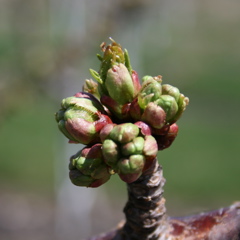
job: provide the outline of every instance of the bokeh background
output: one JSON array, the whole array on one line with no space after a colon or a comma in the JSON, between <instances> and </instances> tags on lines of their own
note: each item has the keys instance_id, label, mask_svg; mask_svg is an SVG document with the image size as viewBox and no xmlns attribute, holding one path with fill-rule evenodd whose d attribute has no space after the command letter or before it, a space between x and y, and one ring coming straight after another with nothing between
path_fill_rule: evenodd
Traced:
<instances>
[{"instance_id":1,"label":"bokeh background","mask_svg":"<svg viewBox=\"0 0 240 240\"><path fill-rule=\"evenodd\" d=\"M180 133L172 147L159 153L158 158L164 169L164 175L167 180L165 187L168 213L175 216L191 214L227 206L240 198L240 163L239 159L240 139L240 106L239 94L240 88L240 2L236 0L158 0L116 0L0 0L0 239L7 240L72 240L81 239L113 228L124 217L122 210L127 198L125 184L115 176L103 186L97 189L84 189L73 186L68 179L68 159L83 146L77 145L69 145L64 137L58 130L54 118L54 113L59 109L61 99L72 95L81 90L84 79L90 78L89 67L98 70L99 62L95 56L100 51L99 44L104 41L109 43L108 37L113 38L129 51L133 68L138 71L140 76L162 74L164 82L179 87L184 94L190 98L190 104L179 123Z\"/></svg>"}]
</instances>

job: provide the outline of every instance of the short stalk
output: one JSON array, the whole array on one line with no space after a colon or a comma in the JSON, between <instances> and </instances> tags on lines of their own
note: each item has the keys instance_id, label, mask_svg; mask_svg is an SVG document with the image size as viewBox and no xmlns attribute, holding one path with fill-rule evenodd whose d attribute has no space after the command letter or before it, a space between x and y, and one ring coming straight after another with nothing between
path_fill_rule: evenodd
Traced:
<instances>
[{"instance_id":1,"label":"short stalk","mask_svg":"<svg viewBox=\"0 0 240 240\"><path fill-rule=\"evenodd\" d=\"M158 163L157 159L155 159L154 162L148 170L144 172L140 178L136 181L128 184L128 201L124 209L124 211L126 218L126 222L122 230L122 239L127 239L150 240L159 239L161 232L165 232L165 229L168 228L166 212L165 204L165 200L163 197L163 187L165 183L165 180L162 173L162 167Z\"/></svg>"}]
</instances>

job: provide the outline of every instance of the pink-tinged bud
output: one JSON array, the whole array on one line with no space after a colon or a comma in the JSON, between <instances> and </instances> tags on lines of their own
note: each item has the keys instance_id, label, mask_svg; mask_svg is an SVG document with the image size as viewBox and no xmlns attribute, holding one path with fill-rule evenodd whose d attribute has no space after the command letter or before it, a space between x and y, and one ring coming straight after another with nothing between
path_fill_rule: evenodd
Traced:
<instances>
[{"instance_id":1,"label":"pink-tinged bud","mask_svg":"<svg viewBox=\"0 0 240 240\"><path fill-rule=\"evenodd\" d=\"M147 135L146 137L145 135L145 139L143 151L143 155L145 156L146 160L151 160L155 159L157 155L158 149L157 143L154 137L150 135Z\"/></svg>"},{"instance_id":2,"label":"pink-tinged bud","mask_svg":"<svg viewBox=\"0 0 240 240\"><path fill-rule=\"evenodd\" d=\"M152 164L154 159L156 158L158 150L158 146L156 140L153 136L149 135L145 136L145 142L144 146L143 153L146 159L146 163L145 163L143 171L147 170Z\"/></svg>"},{"instance_id":3,"label":"pink-tinged bud","mask_svg":"<svg viewBox=\"0 0 240 240\"><path fill-rule=\"evenodd\" d=\"M143 168L145 163L145 159L144 156L140 155L132 155L128 158L130 159L121 159L118 163L118 173L120 178L124 181L128 183L134 182L135 181L141 176Z\"/></svg>"},{"instance_id":4,"label":"pink-tinged bud","mask_svg":"<svg viewBox=\"0 0 240 240\"><path fill-rule=\"evenodd\" d=\"M110 132L109 137L111 139L120 143L126 143L131 141L136 137L138 136L139 132L139 128L135 125L131 123L123 123L125 124L121 124L114 126L113 130Z\"/></svg>"},{"instance_id":5,"label":"pink-tinged bud","mask_svg":"<svg viewBox=\"0 0 240 240\"><path fill-rule=\"evenodd\" d=\"M109 166L114 170L116 170L116 166L120 156L119 157L120 153L119 148L117 144L113 141L111 139L107 139L103 142L102 149L103 154L106 164Z\"/></svg>"},{"instance_id":6,"label":"pink-tinged bud","mask_svg":"<svg viewBox=\"0 0 240 240\"><path fill-rule=\"evenodd\" d=\"M143 111L139 106L137 99L136 100L135 98L130 107L130 111L129 111L132 118L136 121L142 121L144 122L152 128L155 128L159 129L163 127L166 123L166 114L164 110L154 102L150 102Z\"/></svg>"},{"instance_id":7,"label":"pink-tinged bud","mask_svg":"<svg viewBox=\"0 0 240 240\"><path fill-rule=\"evenodd\" d=\"M161 76L153 77L149 76L145 76L142 80L143 82L142 86L138 95L138 103L141 109L145 109L148 104L157 100L161 96L162 92L161 81L162 83L162 78Z\"/></svg>"},{"instance_id":8,"label":"pink-tinged bud","mask_svg":"<svg viewBox=\"0 0 240 240\"><path fill-rule=\"evenodd\" d=\"M81 92L83 93L77 93L74 97L70 97L62 100L62 109L56 113L56 119L58 123L59 128L66 137L72 142L86 144L95 143L99 141L99 133L102 128L106 125L113 122L106 114L103 107L99 101L94 97L90 94Z\"/></svg>"},{"instance_id":9,"label":"pink-tinged bud","mask_svg":"<svg viewBox=\"0 0 240 240\"><path fill-rule=\"evenodd\" d=\"M70 162L69 167L70 171L69 175L72 182L74 184L78 186L95 187L97 187L108 181L111 175L109 171L109 167L105 163L102 154L102 149L101 151L102 145L100 144L96 144L91 147L87 147L77 153L70 158Z\"/></svg>"},{"instance_id":10,"label":"pink-tinged bud","mask_svg":"<svg viewBox=\"0 0 240 240\"><path fill-rule=\"evenodd\" d=\"M156 130L157 132L161 129L176 122L180 117L188 104L189 99L179 92L177 88L167 84L161 85L162 81L162 77L160 75L156 77L146 76L142 79L143 83L137 97L132 101L129 112L130 115L134 121L143 121L147 123L151 128Z\"/></svg>"},{"instance_id":11,"label":"pink-tinged bud","mask_svg":"<svg viewBox=\"0 0 240 240\"><path fill-rule=\"evenodd\" d=\"M107 139L110 133L116 124L108 124L106 125L102 128L100 132L100 137L102 143L105 139Z\"/></svg>"},{"instance_id":12,"label":"pink-tinged bud","mask_svg":"<svg viewBox=\"0 0 240 240\"><path fill-rule=\"evenodd\" d=\"M115 65L110 69L109 69L107 73L107 77L105 83L105 85L110 97L115 100L115 101L121 105L128 103L132 101L134 97L134 87L133 83L132 78L128 70L124 64L120 63L119 65Z\"/></svg>"},{"instance_id":13,"label":"pink-tinged bud","mask_svg":"<svg viewBox=\"0 0 240 240\"><path fill-rule=\"evenodd\" d=\"M186 107L189 103L189 98L184 96L183 94L180 94L178 102L178 111L174 117L171 122L172 123L176 122L181 116L184 111L185 111Z\"/></svg>"},{"instance_id":14,"label":"pink-tinged bud","mask_svg":"<svg viewBox=\"0 0 240 240\"><path fill-rule=\"evenodd\" d=\"M166 115L166 122L171 122L174 118L176 115L178 111L178 106L176 101L175 98L169 95L161 95L158 100L155 101L155 103L159 106L165 111Z\"/></svg>"},{"instance_id":15,"label":"pink-tinged bud","mask_svg":"<svg viewBox=\"0 0 240 240\"><path fill-rule=\"evenodd\" d=\"M98 89L99 98L102 104L108 108L115 119L122 121L131 121L129 112L131 103L133 99L137 96L141 87L137 72L133 70L130 64L129 56L127 50L123 50L120 45L111 39L112 43L107 46L103 43L101 47L104 53L102 58L99 54L98 57L101 62L101 66L98 72L94 70L90 69L90 73L98 83L95 83L89 80L87 80L84 86L87 92L91 92L93 95Z\"/></svg>"},{"instance_id":16,"label":"pink-tinged bud","mask_svg":"<svg viewBox=\"0 0 240 240\"><path fill-rule=\"evenodd\" d=\"M156 141L154 137L150 135L150 127L146 123L142 122L137 122L136 124L128 123L120 124L114 126L110 124L105 126L102 130L100 134L101 139L103 139L102 150L105 161L106 164L112 168L114 172L119 174L120 178L124 181L129 182L135 181L142 173L143 169L146 170L152 163L153 159L155 159L157 154L158 149Z\"/></svg>"},{"instance_id":17,"label":"pink-tinged bud","mask_svg":"<svg viewBox=\"0 0 240 240\"><path fill-rule=\"evenodd\" d=\"M163 127L165 125L166 121L166 115L165 111L161 107L156 104L152 102L150 102L145 109L142 115L141 120L145 122L151 126L151 127L159 129Z\"/></svg>"}]
</instances>

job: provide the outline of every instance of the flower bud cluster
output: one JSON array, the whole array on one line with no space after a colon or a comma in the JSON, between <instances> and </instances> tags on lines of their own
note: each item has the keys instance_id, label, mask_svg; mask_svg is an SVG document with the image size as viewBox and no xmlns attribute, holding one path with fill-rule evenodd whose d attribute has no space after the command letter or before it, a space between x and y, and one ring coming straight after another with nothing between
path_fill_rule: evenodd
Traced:
<instances>
[{"instance_id":1,"label":"flower bud cluster","mask_svg":"<svg viewBox=\"0 0 240 240\"><path fill-rule=\"evenodd\" d=\"M169 126L174 123L178 120L185 109L189 101L189 99L179 92L177 88L167 84L162 85L162 76L153 77L149 76L145 76L143 79L143 83L138 95L132 103L130 109L130 113L131 117L135 120L140 120L145 122L150 125L155 132L159 132L159 130L166 126Z\"/></svg>"},{"instance_id":2,"label":"flower bud cluster","mask_svg":"<svg viewBox=\"0 0 240 240\"><path fill-rule=\"evenodd\" d=\"M132 70L129 57L127 50L122 50L121 46L114 41L112 41L112 44L106 47L102 43L102 50L104 53L103 57L98 56L101 62L101 66L99 72L97 72L91 69L90 70L91 75L96 79L98 88L92 81L90 85L90 80L87 80L84 86L83 90L85 91L89 89L93 94L98 96L102 103L104 105L109 109L113 118L123 120L125 121L130 119L128 108L130 107L130 104L137 95L140 89L140 82L136 71Z\"/></svg>"},{"instance_id":3,"label":"flower bud cluster","mask_svg":"<svg viewBox=\"0 0 240 240\"><path fill-rule=\"evenodd\" d=\"M145 135L141 130L136 124L129 123L117 124L119 125L112 124L106 125L101 131L100 136L102 143L102 150L105 161L107 165L111 167L114 171L119 174L120 178L124 181L129 183L137 180L142 173L147 167L152 160L156 157L158 149L157 143L154 137L150 135Z\"/></svg>"},{"instance_id":4,"label":"flower bud cluster","mask_svg":"<svg viewBox=\"0 0 240 240\"><path fill-rule=\"evenodd\" d=\"M92 95L88 93L78 93L73 96L62 100L61 109L55 114L59 129L70 141L75 143L90 144L95 143L99 141L99 132L107 123L113 123L105 111L101 103Z\"/></svg>"},{"instance_id":5,"label":"flower bud cluster","mask_svg":"<svg viewBox=\"0 0 240 240\"><path fill-rule=\"evenodd\" d=\"M98 72L91 69L90 72L96 82L91 79L86 80L82 90L84 91L62 100L61 108L55 115L60 131L68 138L70 143L79 143L87 145L84 149L71 157L69 166L70 172L70 179L76 186L97 187L108 181L112 174L117 173L122 180L128 183L136 181L146 169L150 167L152 162L156 158L158 150L162 150L170 146L176 137L178 132L178 127L176 122L180 117L185 109L189 100L177 88L167 84L162 84L162 77L158 76L154 77L146 76L142 79L142 85L140 83L137 72L132 69L127 51L122 49L121 46L112 40L112 44L105 46L105 44L101 45L103 56L97 55L102 64Z\"/></svg>"},{"instance_id":6,"label":"flower bud cluster","mask_svg":"<svg viewBox=\"0 0 240 240\"><path fill-rule=\"evenodd\" d=\"M95 187L97 187L103 184L108 181L111 175L108 167L103 160L102 152L101 148L101 144L96 144L91 147L86 147L74 155L70 158L69 170L70 170L69 174L70 180L71 178L72 183L78 186Z\"/></svg>"}]
</instances>

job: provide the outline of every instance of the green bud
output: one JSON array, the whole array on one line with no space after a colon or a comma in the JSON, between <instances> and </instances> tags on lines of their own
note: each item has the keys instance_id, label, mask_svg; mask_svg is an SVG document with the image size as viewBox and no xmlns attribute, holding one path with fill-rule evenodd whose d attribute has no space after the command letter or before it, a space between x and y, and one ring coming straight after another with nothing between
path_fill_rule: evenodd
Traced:
<instances>
[{"instance_id":1,"label":"green bud","mask_svg":"<svg viewBox=\"0 0 240 240\"><path fill-rule=\"evenodd\" d=\"M178 88L172 86L168 84L161 85L162 81L162 76L153 77L149 76L145 76L142 80L143 82L142 86L139 92L138 97L133 100L130 106L129 111L130 115L134 121L142 121L148 124L155 132L159 132L159 130L172 124L178 120L185 109L189 101L187 97L180 93Z\"/></svg>"},{"instance_id":2,"label":"green bud","mask_svg":"<svg viewBox=\"0 0 240 240\"><path fill-rule=\"evenodd\" d=\"M102 145L100 144L96 144L89 148L87 147L83 149L76 154L71 157L69 166L70 172L70 178L72 182L76 185L80 186L95 187L99 186L104 183L109 179L111 175L109 171L109 168L104 161L102 154L102 149L101 151Z\"/></svg>"},{"instance_id":3,"label":"green bud","mask_svg":"<svg viewBox=\"0 0 240 240\"><path fill-rule=\"evenodd\" d=\"M102 147L102 151L106 164L110 166L111 168L115 169L116 167L117 162L119 158L119 149L117 144L113 141L109 139L106 139L103 143Z\"/></svg>"},{"instance_id":4,"label":"green bud","mask_svg":"<svg viewBox=\"0 0 240 240\"><path fill-rule=\"evenodd\" d=\"M169 95L175 98L176 102L178 102L180 96L180 92L179 89L168 84L164 84L163 86L162 84L162 94L165 95Z\"/></svg>"},{"instance_id":5,"label":"green bud","mask_svg":"<svg viewBox=\"0 0 240 240\"><path fill-rule=\"evenodd\" d=\"M148 81L156 81L161 84L162 82L162 76L160 75L154 77L147 75L143 77L142 80L143 84L144 84Z\"/></svg>"},{"instance_id":6,"label":"green bud","mask_svg":"<svg viewBox=\"0 0 240 240\"><path fill-rule=\"evenodd\" d=\"M141 80L143 80L143 84L140 90L138 97L138 103L141 109L145 109L148 104L157 100L161 96L162 92L161 80L161 76L156 77L146 76Z\"/></svg>"},{"instance_id":7,"label":"green bud","mask_svg":"<svg viewBox=\"0 0 240 240\"><path fill-rule=\"evenodd\" d=\"M77 94L81 96L81 97L74 96L63 99L61 105L63 109L67 109L73 107L74 107L77 109L86 109L86 111L92 112L94 113L98 111L102 112L106 112L104 111L104 107L101 104L94 96L87 93L82 93L82 96L81 93L77 93ZM92 117L94 117L93 115Z\"/></svg>"},{"instance_id":8,"label":"green bud","mask_svg":"<svg viewBox=\"0 0 240 240\"><path fill-rule=\"evenodd\" d=\"M136 137L138 136L139 132L139 128L135 125L131 123L123 123L125 124L121 124L114 126L114 127L111 132L110 131L109 138L110 138L114 141L121 143L126 143L131 141Z\"/></svg>"},{"instance_id":9,"label":"green bud","mask_svg":"<svg viewBox=\"0 0 240 240\"><path fill-rule=\"evenodd\" d=\"M97 55L101 62L101 66L98 72L90 68L90 72L92 76L98 83L89 82L87 79L84 90L93 94L99 98L101 102L109 111L114 117L122 121L131 121L131 119L129 111L130 105L133 100L137 95L141 87L137 72L132 69L130 62L129 56L127 50L123 50L119 44L114 41L115 40L109 39L113 42L107 46L103 42L101 45L102 52L104 53L103 56ZM98 90L98 93L95 92Z\"/></svg>"},{"instance_id":10,"label":"green bud","mask_svg":"<svg viewBox=\"0 0 240 240\"><path fill-rule=\"evenodd\" d=\"M166 115L166 121L169 122L173 119L178 111L178 106L176 101L175 98L169 95L162 95L155 103L159 106L165 111Z\"/></svg>"},{"instance_id":11,"label":"green bud","mask_svg":"<svg viewBox=\"0 0 240 240\"><path fill-rule=\"evenodd\" d=\"M78 93L73 97L69 97L62 100L62 108L56 114L56 119L59 128L66 137L71 141L77 143L87 144L97 142L99 139L99 133L102 128L109 123L112 123L110 118L106 114L102 105L96 98L91 95L87 93Z\"/></svg>"},{"instance_id":12,"label":"green bud","mask_svg":"<svg viewBox=\"0 0 240 240\"><path fill-rule=\"evenodd\" d=\"M100 58L101 63L100 72L99 70L100 76L103 81L104 82L107 76L107 71L115 65L120 63L125 64L130 68L130 62L129 57L127 52L124 52L120 44L116 43L113 39L109 38L112 42L110 45L106 46L105 43L102 43L101 46L102 50L104 53L103 57ZM127 56L127 60L126 58Z\"/></svg>"},{"instance_id":13,"label":"green bud","mask_svg":"<svg viewBox=\"0 0 240 240\"><path fill-rule=\"evenodd\" d=\"M180 94L178 102L178 111L174 117L171 122L172 123L176 122L181 116L184 111L185 111L186 107L189 103L189 99L182 94Z\"/></svg>"},{"instance_id":14,"label":"green bud","mask_svg":"<svg viewBox=\"0 0 240 240\"><path fill-rule=\"evenodd\" d=\"M128 159L122 159L118 162L119 172L119 173L126 174L130 174L140 172L142 171L145 161L145 160L144 156L140 155L133 155Z\"/></svg>"},{"instance_id":15,"label":"green bud","mask_svg":"<svg viewBox=\"0 0 240 240\"><path fill-rule=\"evenodd\" d=\"M128 70L124 64L120 63L119 65L115 65L110 69L108 70L106 79L105 84L105 86L108 92L110 97L115 100L118 104L122 105L128 103L132 101L134 97L134 87L132 78Z\"/></svg>"},{"instance_id":16,"label":"green bud","mask_svg":"<svg viewBox=\"0 0 240 240\"><path fill-rule=\"evenodd\" d=\"M93 159L88 158L81 156L83 157L79 157L76 162L76 168L84 174L87 175L91 175L94 170L100 168L98 167L102 164L102 160L101 158L97 158Z\"/></svg>"},{"instance_id":17,"label":"green bud","mask_svg":"<svg viewBox=\"0 0 240 240\"><path fill-rule=\"evenodd\" d=\"M137 137L135 138L130 142L123 145L122 146L121 151L123 155L127 157L128 156L135 154L142 154L144 146L144 138L142 137Z\"/></svg>"},{"instance_id":18,"label":"green bud","mask_svg":"<svg viewBox=\"0 0 240 240\"><path fill-rule=\"evenodd\" d=\"M104 133L103 142L102 146L102 150L104 158L106 164L112 168L115 173L118 173L121 179L126 182L131 182L136 180L142 173L143 169L146 169L151 166L152 160L157 156L158 147L155 138L150 135L151 131L147 124L143 122L139 122L135 124L130 123L126 123L113 126L113 125L108 126L108 125L103 128L100 134L101 136L103 131Z\"/></svg>"},{"instance_id":19,"label":"green bud","mask_svg":"<svg viewBox=\"0 0 240 240\"><path fill-rule=\"evenodd\" d=\"M118 166L118 173L121 179L126 182L129 183L136 181L141 175L145 163L145 159L144 156L140 155L133 155L128 159L123 159L119 161Z\"/></svg>"}]
</instances>

